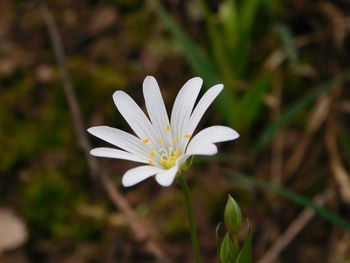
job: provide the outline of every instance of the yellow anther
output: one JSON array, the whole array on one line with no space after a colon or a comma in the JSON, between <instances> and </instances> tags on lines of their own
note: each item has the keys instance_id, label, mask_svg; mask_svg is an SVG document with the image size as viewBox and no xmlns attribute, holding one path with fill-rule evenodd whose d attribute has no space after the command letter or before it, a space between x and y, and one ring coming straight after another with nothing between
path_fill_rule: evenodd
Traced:
<instances>
[{"instance_id":1,"label":"yellow anther","mask_svg":"<svg viewBox=\"0 0 350 263\"><path fill-rule=\"evenodd\" d=\"M178 140L178 136L175 136L173 140L173 141L175 144Z\"/></svg>"},{"instance_id":2,"label":"yellow anther","mask_svg":"<svg viewBox=\"0 0 350 263\"><path fill-rule=\"evenodd\" d=\"M186 134L185 133L184 138L188 138L186 139L191 138L192 135L188 134Z\"/></svg>"},{"instance_id":3,"label":"yellow anther","mask_svg":"<svg viewBox=\"0 0 350 263\"><path fill-rule=\"evenodd\" d=\"M142 142L145 144L149 142L151 140L147 139L144 139Z\"/></svg>"},{"instance_id":4,"label":"yellow anther","mask_svg":"<svg viewBox=\"0 0 350 263\"><path fill-rule=\"evenodd\" d=\"M151 160L149 160L148 163L149 165L153 165L153 161Z\"/></svg>"},{"instance_id":5,"label":"yellow anther","mask_svg":"<svg viewBox=\"0 0 350 263\"><path fill-rule=\"evenodd\" d=\"M159 143L162 143L163 141L160 137L158 140Z\"/></svg>"},{"instance_id":6,"label":"yellow anther","mask_svg":"<svg viewBox=\"0 0 350 263\"><path fill-rule=\"evenodd\" d=\"M177 158L178 157L174 155L170 157L170 160L176 160Z\"/></svg>"},{"instance_id":7,"label":"yellow anther","mask_svg":"<svg viewBox=\"0 0 350 263\"><path fill-rule=\"evenodd\" d=\"M152 158L153 158L155 154L154 150L153 148L150 152L149 156Z\"/></svg>"},{"instance_id":8,"label":"yellow anther","mask_svg":"<svg viewBox=\"0 0 350 263\"><path fill-rule=\"evenodd\" d=\"M175 166L176 162L176 157L172 156L173 157L170 157L166 159L161 159L160 162L164 167L164 168L169 169Z\"/></svg>"},{"instance_id":9,"label":"yellow anther","mask_svg":"<svg viewBox=\"0 0 350 263\"><path fill-rule=\"evenodd\" d=\"M173 155L174 153L174 156L178 156L179 154L179 149L178 148L174 151Z\"/></svg>"},{"instance_id":10,"label":"yellow anther","mask_svg":"<svg viewBox=\"0 0 350 263\"><path fill-rule=\"evenodd\" d=\"M170 125L166 125L166 131L169 132L170 130Z\"/></svg>"}]
</instances>

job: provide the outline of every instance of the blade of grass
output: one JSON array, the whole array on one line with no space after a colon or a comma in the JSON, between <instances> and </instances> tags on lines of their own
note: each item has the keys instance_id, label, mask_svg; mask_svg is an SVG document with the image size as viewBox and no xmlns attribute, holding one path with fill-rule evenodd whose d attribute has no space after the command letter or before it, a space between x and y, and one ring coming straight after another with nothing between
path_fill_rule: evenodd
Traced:
<instances>
[{"instance_id":1,"label":"blade of grass","mask_svg":"<svg viewBox=\"0 0 350 263\"><path fill-rule=\"evenodd\" d=\"M222 77L214 65L201 49L190 38L177 24L161 5L159 1L156 1L154 6L156 12L160 18L162 22L166 28L173 36L182 49L186 58L193 69L197 74L203 77L207 88L213 85L218 83L222 83ZM232 112L235 108L233 101L233 97L228 88L223 90L221 97L219 96L215 105L216 105L222 114L229 125L233 125L234 119L232 116Z\"/></svg>"},{"instance_id":2,"label":"blade of grass","mask_svg":"<svg viewBox=\"0 0 350 263\"><path fill-rule=\"evenodd\" d=\"M237 76L242 77L245 75L248 64L249 57L251 53L250 50L250 46L253 29L257 11L260 4L260 0L246 0L244 1L240 1L238 8L240 32L238 42L235 51L235 55L234 57L236 65L236 72Z\"/></svg>"},{"instance_id":3,"label":"blade of grass","mask_svg":"<svg viewBox=\"0 0 350 263\"><path fill-rule=\"evenodd\" d=\"M251 124L255 121L258 115L260 109L262 105L262 98L266 89L270 86L273 79L273 75L268 75L260 78L248 88L248 90L244 93L239 109L235 115L236 122L238 130L246 128L249 128Z\"/></svg>"},{"instance_id":4,"label":"blade of grass","mask_svg":"<svg viewBox=\"0 0 350 263\"><path fill-rule=\"evenodd\" d=\"M176 41L180 46L186 57L188 61L195 71L201 75L201 76L205 76L206 80L212 85L217 83L221 81L221 77L220 74L210 60L198 46L190 38L180 27L167 12L159 2L157 1L155 5L154 5L156 13L157 13L166 29L171 33Z\"/></svg>"},{"instance_id":5,"label":"blade of grass","mask_svg":"<svg viewBox=\"0 0 350 263\"><path fill-rule=\"evenodd\" d=\"M235 48L237 41L239 37L239 21L237 12L237 8L236 4L234 0L225 0L219 7L219 12L218 14L223 26L224 33L228 43L228 46L233 49Z\"/></svg>"},{"instance_id":6,"label":"blade of grass","mask_svg":"<svg viewBox=\"0 0 350 263\"><path fill-rule=\"evenodd\" d=\"M230 74L227 73L230 69L227 58L227 51L226 42L222 41L223 33L221 29L219 24L218 24L205 0L199 0L200 5L204 13L205 17L205 21L207 25L208 39L210 43L214 58L216 62L219 67L222 74L225 77Z\"/></svg>"},{"instance_id":7,"label":"blade of grass","mask_svg":"<svg viewBox=\"0 0 350 263\"><path fill-rule=\"evenodd\" d=\"M235 67L232 62L231 58L230 49L228 46L226 41L222 41L224 38L222 27L214 21L212 17L207 19L208 34L214 59L227 83L234 84L236 79L235 76ZM230 88L233 92L235 85L231 85Z\"/></svg>"},{"instance_id":8,"label":"blade of grass","mask_svg":"<svg viewBox=\"0 0 350 263\"><path fill-rule=\"evenodd\" d=\"M298 63L298 57L297 50L294 43L292 32L285 26L279 26L277 29L277 33L288 57L291 63L295 65L296 64Z\"/></svg>"},{"instance_id":9,"label":"blade of grass","mask_svg":"<svg viewBox=\"0 0 350 263\"><path fill-rule=\"evenodd\" d=\"M244 37L250 38L250 36L252 32L253 25L255 20L257 11L261 0L244 0L246 1L242 1L239 9L240 13L240 19L242 27L243 33L242 31Z\"/></svg>"},{"instance_id":10,"label":"blade of grass","mask_svg":"<svg viewBox=\"0 0 350 263\"><path fill-rule=\"evenodd\" d=\"M256 179L244 174L232 171L233 170L228 170L227 173L231 177L249 185L260 188L264 190L273 192L296 203L305 207L308 207L314 210L316 214L344 229L345 230L350 232L350 222L341 217L335 213L323 207L317 205L311 201L305 198L300 195L286 189L286 188L269 183L262 180Z\"/></svg>"},{"instance_id":11,"label":"blade of grass","mask_svg":"<svg viewBox=\"0 0 350 263\"><path fill-rule=\"evenodd\" d=\"M316 89L312 91L308 94L302 97L302 98L292 105L282 113L280 118L276 121L271 124L264 130L262 134L258 140L256 145L252 152L254 156L257 156L261 151L269 142L277 131L286 124L294 117L315 100L319 95L328 90L333 86L335 80L331 80L321 85Z\"/></svg>"}]
</instances>

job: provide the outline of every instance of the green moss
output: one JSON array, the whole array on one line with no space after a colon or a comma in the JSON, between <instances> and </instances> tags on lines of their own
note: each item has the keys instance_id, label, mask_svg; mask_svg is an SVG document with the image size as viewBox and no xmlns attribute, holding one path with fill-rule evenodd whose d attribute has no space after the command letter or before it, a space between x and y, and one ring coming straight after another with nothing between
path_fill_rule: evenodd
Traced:
<instances>
[{"instance_id":1,"label":"green moss","mask_svg":"<svg viewBox=\"0 0 350 263\"><path fill-rule=\"evenodd\" d=\"M22 196L21 209L24 217L29 224L34 230L46 235L50 236L55 239L66 238L74 238L79 240L90 239L98 237L104 223L100 219L83 217L79 215L77 207L85 200L84 192L75 188L71 181L66 178L59 171L47 169L47 170L36 172L33 176L30 182L23 191Z\"/></svg>"}]
</instances>

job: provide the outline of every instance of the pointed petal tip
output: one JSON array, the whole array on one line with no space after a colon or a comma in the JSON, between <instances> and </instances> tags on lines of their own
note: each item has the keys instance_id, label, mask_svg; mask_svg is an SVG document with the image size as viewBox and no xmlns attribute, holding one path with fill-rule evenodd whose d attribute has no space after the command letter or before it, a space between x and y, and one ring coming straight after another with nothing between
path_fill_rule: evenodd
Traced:
<instances>
[{"instance_id":1,"label":"pointed petal tip","mask_svg":"<svg viewBox=\"0 0 350 263\"><path fill-rule=\"evenodd\" d=\"M203 79L200 77L195 77L189 80L190 81L194 83L194 84L200 87L203 85Z\"/></svg>"},{"instance_id":2,"label":"pointed petal tip","mask_svg":"<svg viewBox=\"0 0 350 263\"><path fill-rule=\"evenodd\" d=\"M234 130L235 135L234 133L234 139L233 140L237 139L241 136L240 135L237 131Z\"/></svg>"},{"instance_id":3,"label":"pointed petal tip","mask_svg":"<svg viewBox=\"0 0 350 263\"><path fill-rule=\"evenodd\" d=\"M175 178L174 179L166 181L167 180L162 181L164 180L158 180L160 179L156 180L158 184L164 187L170 187L172 184Z\"/></svg>"},{"instance_id":4,"label":"pointed petal tip","mask_svg":"<svg viewBox=\"0 0 350 263\"><path fill-rule=\"evenodd\" d=\"M122 178L122 185L125 187L130 187L134 185L136 184L134 184L127 180L127 179L124 175Z\"/></svg>"},{"instance_id":5,"label":"pointed petal tip","mask_svg":"<svg viewBox=\"0 0 350 263\"><path fill-rule=\"evenodd\" d=\"M146 76L143 82L143 92L144 92L149 89L152 88L158 87L159 89L157 81L153 76L147 75L149 76Z\"/></svg>"},{"instance_id":6,"label":"pointed petal tip","mask_svg":"<svg viewBox=\"0 0 350 263\"><path fill-rule=\"evenodd\" d=\"M125 93L124 91L118 90L113 93L113 98L117 97Z\"/></svg>"},{"instance_id":7,"label":"pointed petal tip","mask_svg":"<svg viewBox=\"0 0 350 263\"><path fill-rule=\"evenodd\" d=\"M218 89L220 93L223 89L224 87L224 85L223 84L217 84L212 87L213 88Z\"/></svg>"},{"instance_id":8,"label":"pointed petal tip","mask_svg":"<svg viewBox=\"0 0 350 263\"><path fill-rule=\"evenodd\" d=\"M115 104L117 105L117 102L118 104L121 100L125 100L128 97L130 96L125 92L121 90L118 90L114 92L112 96L113 99Z\"/></svg>"},{"instance_id":9,"label":"pointed petal tip","mask_svg":"<svg viewBox=\"0 0 350 263\"><path fill-rule=\"evenodd\" d=\"M122 184L124 187L128 187L133 186L155 175L159 172L160 168L154 166L148 165L144 165L146 166L140 166L135 168L129 169L131 170L126 171L122 178Z\"/></svg>"},{"instance_id":10,"label":"pointed petal tip","mask_svg":"<svg viewBox=\"0 0 350 263\"><path fill-rule=\"evenodd\" d=\"M101 129L108 128L112 128L107 126L106 126L102 125L104 126L94 126L87 129L88 132L93 135L97 137L99 137L97 136L101 133Z\"/></svg>"},{"instance_id":11,"label":"pointed petal tip","mask_svg":"<svg viewBox=\"0 0 350 263\"><path fill-rule=\"evenodd\" d=\"M173 182L175 178L178 171L178 167L176 166L173 167L173 168L166 170L163 171L157 174L155 178L158 184L164 187L169 187Z\"/></svg>"},{"instance_id":12,"label":"pointed petal tip","mask_svg":"<svg viewBox=\"0 0 350 263\"><path fill-rule=\"evenodd\" d=\"M221 126L226 129L226 141L234 140L240 137L239 133L235 130L230 127L226 126Z\"/></svg>"},{"instance_id":13,"label":"pointed petal tip","mask_svg":"<svg viewBox=\"0 0 350 263\"><path fill-rule=\"evenodd\" d=\"M147 75L144 80L144 82L147 81L152 80L156 80L154 76L150 75Z\"/></svg>"},{"instance_id":14,"label":"pointed petal tip","mask_svg":"<svg viewBox=\"0 0 350 263\"><path fill-rule=\"evenodd\" d=\"M94 156L98 156L96 154L96 148L90 150L90 155Z\"/></svg>"}]
</instances>

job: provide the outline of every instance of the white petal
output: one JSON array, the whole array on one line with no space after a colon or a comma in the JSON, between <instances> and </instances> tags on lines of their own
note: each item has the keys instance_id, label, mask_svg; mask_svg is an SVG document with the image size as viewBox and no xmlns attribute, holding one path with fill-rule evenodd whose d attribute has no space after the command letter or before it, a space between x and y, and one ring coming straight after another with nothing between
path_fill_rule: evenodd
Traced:
<instances>
[{"instance_id":1,"label":"white petal","mask_svg":"<svg viewBox=\"0 0 350 263\"><path fill-rule=\"evenodd\" d=\"M168 116L160 90L157 82L155 78L151 76L147 76L143 83L143 93L145 100L146 108L151 121L154 127L160 134L162 139L165 139L168 144L171 140L171 136L170 133L166 131L166 127L169 125L169 121Z\"/></svg>"},{"instance_id":2,"label":"white petal","mask_svg":"<svg viewBox=\"0 0 350 263\"><path fill-rule=\"evenodd\" d=\"M162 186L166 186L164 187L170 186L173 182L176 176L179 169L182 165L189 157L188 155L183 155L176 161L176 165L173 167L167 170L163 170L156 175L156 181Z\"/></svg>"},{"instance_id":3,"label":"white petal","mask_svg":"<svg viewBox=\"0 0 350 263\"><path fill-rule=\"evenodd\" d=\"M124 174L122 178L122 182L123 186L127 187L132 186L158 173L161 169L157 167L148 165L144 166L142 166L134 168L129 170Z\"/></svg>"},{"instance_id":4,"label":"white petal","mask_svg":"<svg viewBox=\"0 0 350 263\"><path fill-rule=\"evenodd\" d=\"M147 158L148 154L147 150L145 148L140 139L133 135L118 129L106 126L97 126L88 129L88 132L97 137L122 149L131 153L133 153L141 157Z\"/></svg>"},{"instance_id":5,"label":"white petal","mask_svg":"<svg viewBox=\"0 0 350 263\"><path fill-rule=\"evenodd\" d=\"M202 97L196 106L190 118L188 125L187 124L188 130L185 132L192 135L202 117L208 108L214 100L222 90L223 89L223 85L221 83L210 88Z\"/></svg>"},{"instance_id":6,"label":"white petal","mask_svg":"<svg viewBox=\"0 0 350 263\"><path fill-rule=\"evenodd\" d=\"M229 127L223 126L211 126L201 131L196 135L192 139L187 147L186 154L203 154L208 155L215 154L214 148L211 145L214 143L222 142L236 139L240 136L236 131ZM208 146L208 150L204 149ZM199 153L202 151L204 153Z\"/></svg>"},{"instance_id":7,"label":"white petal","mask_svg":"<svg viewBox=\"0 0 350 263\"><path fill-rule=\"evenodd\" d=\"M167 170L163 170L156 175L156 180L160 185L165 187L170 186L173 182L178 171L178 167L176 166L173 167Z\"/></svg>"},{"instance_id":8,"label":"white petal","mask_svg":"<svg viewBox=\"0 0 350 263\"><path fill-rule=\"evenodd\" d=\"M147 163L147 160L144 160L140 158L134 154L126 152L121 150L110 148L104 147L100 147L102 148L96 148L91 150L90 153L91 155L99 157L103 157L120 159L133 161L143 163Z\"/></svg>"},{"instance_id":9,"label":"white petal","mask_svg":"<svg viewBox=\"0 0 350 263\"><path fill-rule=\"evenodd\" d=\"M203 81L201 78L197 77L191 79L186 82L179 92L175 100L172 111L171 116L171 124L174 136L179 136L179 139L182 140L184 125L187 125L195 103L202 85ZM178 143L181 145L181 142Z\"/></svg>"},{"instance_id":10,"label":"white petal","mask_svg":"<svg viewBox=\"0 0 350 263\"><path fill-rule=\"evenodd\" d=\"M149 120L141 109L129 95L122 91L117 91L113 94L113 98L117 108L129 125L132 128L139 138L144 139L149 139L153 142L156 142L157 137L158 137L153 128Z\"/></svg>"},{"instance_id":11,"label":"white petal","mask_svg":"<svg viewBox=\"0 0 350 263\"><path fill-rule=\"evenodd\" d=\"M218 150L216 146L217 145L211 144L203 144L199 145L196 145L198 146L193 148L186 154L193 155L213 155L217 154Z\"/></svg>"}]
</instances>

